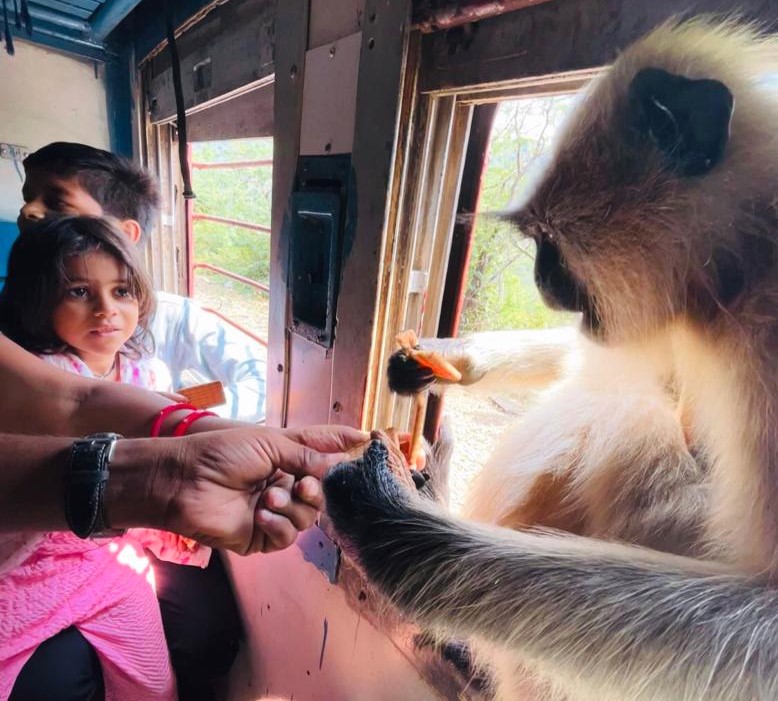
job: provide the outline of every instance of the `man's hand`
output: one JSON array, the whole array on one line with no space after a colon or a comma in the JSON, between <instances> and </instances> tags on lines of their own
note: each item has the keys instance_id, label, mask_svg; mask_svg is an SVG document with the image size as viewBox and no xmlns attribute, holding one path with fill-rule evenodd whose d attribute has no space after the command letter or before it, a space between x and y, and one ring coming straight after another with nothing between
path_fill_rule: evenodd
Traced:
<instances>
[{"instance_id":1,"label":"man's hand","mask_svg":"<svg viewBox=\"0 0 778 701\"><path fill-rule=\"evenodd\" d=\"M368 439L368 435L347 427L327 426L295 430L255 427L201 433L178 439L180 447L172 470L168 468L170 483L165 488L170 496L164 527L214 547L228 548L242 554L280 550L292 544L300 531L311 526L323 502L320 480L328 468L348 458L347 452Z\"/></svg>"}]
</instances>

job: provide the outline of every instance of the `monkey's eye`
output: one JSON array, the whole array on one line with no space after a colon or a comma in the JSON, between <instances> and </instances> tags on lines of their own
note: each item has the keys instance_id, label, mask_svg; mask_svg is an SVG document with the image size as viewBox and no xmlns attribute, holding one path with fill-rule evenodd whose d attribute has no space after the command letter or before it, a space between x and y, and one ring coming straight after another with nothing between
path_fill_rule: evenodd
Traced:
<instances>
[{"instance_id":1,"label":"monkey's eye","mask_svg":"<svg viewBox=\"0 0 778 701\"><path fill-rule=\"evenodd\" d=\"M542 231L539 226L538 222L526 216L514 219L513 222L520 233L525 237L537 240L542 236Z\"/></svg>"},{"instance_id":2,"label":"monkey's eye","mask_svg":"<svg viewBox=\"0 0 778 701\"><path fill-rule=\"evenodd\" d=\"M540 242L544 240L549 240L553 238L551 230L540 222L536 221L533 221L522 230L525 235L526 236L532 239L536 242Z\"/></svg>"}]
</instances>

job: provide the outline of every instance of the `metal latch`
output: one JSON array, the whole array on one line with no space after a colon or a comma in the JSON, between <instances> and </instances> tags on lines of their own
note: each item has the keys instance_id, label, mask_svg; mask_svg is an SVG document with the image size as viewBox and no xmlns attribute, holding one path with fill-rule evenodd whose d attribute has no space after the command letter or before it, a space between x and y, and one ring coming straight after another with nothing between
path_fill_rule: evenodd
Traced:
<instances>
[{"instance_id":1,"label":"metal latch","mask_svg":"<svg viewBox=\"0 0 778 701\"><path fill-rule=\"evenodd\" d=\"M422 270L412 270L409 277L409 285L408 294L425 294L427 290L429 278L429 273Z\"/></svg>"}]
</instances>

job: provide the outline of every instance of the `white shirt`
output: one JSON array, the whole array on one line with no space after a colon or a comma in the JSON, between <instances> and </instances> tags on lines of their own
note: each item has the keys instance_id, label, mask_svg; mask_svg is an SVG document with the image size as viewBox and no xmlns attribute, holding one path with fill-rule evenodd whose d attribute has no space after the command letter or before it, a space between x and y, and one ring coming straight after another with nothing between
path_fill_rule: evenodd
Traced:
<instances>
[{"instance_id":1,"label":"white shirt","mask_svg":"<svg viewBox=\"0 0 778 701\"><path fill-rule=\"evenodd\" d=\"M266 388L266 352L260 344L205 310L192 299L164 292L157 292L157 310L150 325L155 344L154 354L170 369L174 390L196 383L218 380L223 383L227 400L226 404L211 410L225 418L254 422L264 420Z\"/></svg>"}]
</instances>

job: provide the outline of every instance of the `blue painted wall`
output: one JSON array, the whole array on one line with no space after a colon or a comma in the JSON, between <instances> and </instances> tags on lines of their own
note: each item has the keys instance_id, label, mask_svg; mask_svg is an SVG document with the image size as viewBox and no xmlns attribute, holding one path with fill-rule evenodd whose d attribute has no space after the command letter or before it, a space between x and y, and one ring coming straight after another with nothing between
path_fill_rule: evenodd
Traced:
<instances>
[{"instance_id":1,"label":"blue painted wall","mask_svg":"<svg viewBox=\"0 0 778 701\"><path fill-rule=\"evenodd\" d=\"M16 222L0 221L0 288L1 288L7 275L7 261L9 252L12 245L18 234Z\"/></svg>"}]
</instances>

